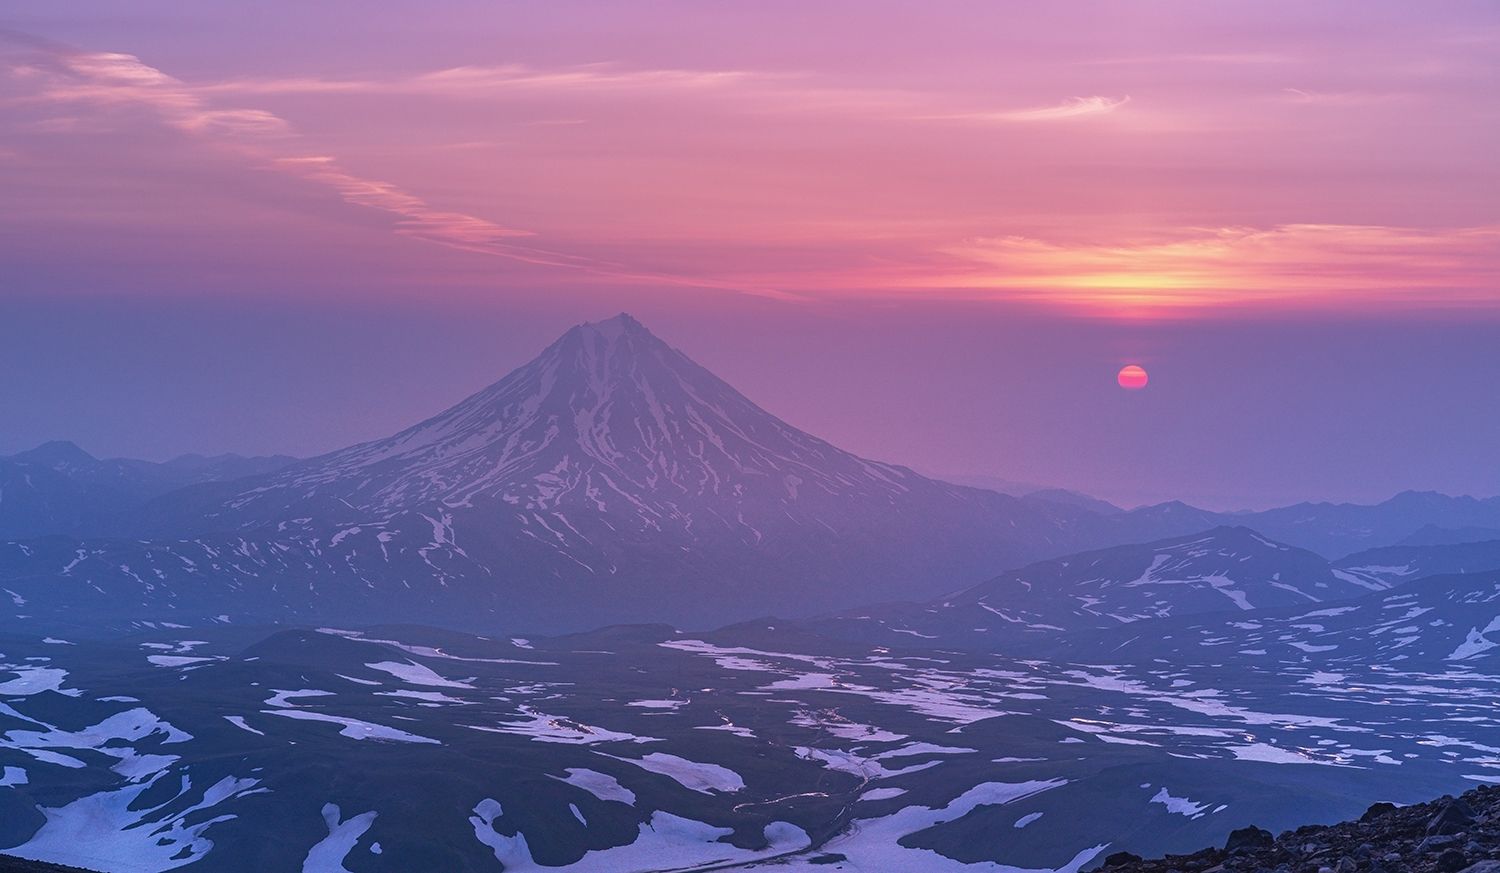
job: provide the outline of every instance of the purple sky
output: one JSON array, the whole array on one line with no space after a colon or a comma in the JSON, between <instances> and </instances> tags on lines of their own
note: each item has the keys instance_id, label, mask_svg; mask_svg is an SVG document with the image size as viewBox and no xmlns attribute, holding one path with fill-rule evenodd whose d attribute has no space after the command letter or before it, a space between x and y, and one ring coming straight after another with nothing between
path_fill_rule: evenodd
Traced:
<instances>
[{"instance_id":1,"label":"purple sky","mask_svg":"<svg viewBox=\"0 0 1500 873\"><path fill-rule=\"evenodd\" d=\"M1177 496L1211 506L1260 506L1306 498L1377 499L1404 488L1500 493L1500 410L1491 398L1500 368L1500 161L1500 13L1491 3L934 3L578 3L292 4L79 2L21 7L0 24L0 453L68 437L94 452L159 458L183 451L313 453L386 433L455 401L527 359L570 324L627 310L770 410L853 451L939 473L985 474L1079 488L1129 503ZM1147 390L1122 392L1113 374L1132 361L1151 371Z\"/></svg>"}]
</instances>

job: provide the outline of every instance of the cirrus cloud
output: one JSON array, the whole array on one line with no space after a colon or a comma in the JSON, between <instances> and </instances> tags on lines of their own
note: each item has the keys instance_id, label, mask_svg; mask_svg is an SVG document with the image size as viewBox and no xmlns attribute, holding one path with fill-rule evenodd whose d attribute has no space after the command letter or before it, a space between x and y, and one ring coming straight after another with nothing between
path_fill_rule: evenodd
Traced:
<instances>
[{"instance_id":1,"label":"cirrus cloud","mask_svg":"<svg viewBox=\"0 0 1500 873\"><path fill-rule=\"evenodd\" d=\"M1119 98L1099 96L1072 97L1056 105L1014 110L961 112L943 115L923 116L928 119L985 122L1012 123L1051 122L1091 117L1111 114L1131 101L1128 95Z\"/></svg>"},{"instance_id":2,"label":"cirrus cloud","mask_svg":"<svg viewBox=\"0 0 1500 873\"><path fill-rule=\"evenodd\" d=\"M256 108L215 106L197 89L130 54L114 52L88 52L29 42L27 57L9 65L12 80L31 86L21 102L48 104L86 104L106 108L139 108L150 112L169 127L239 151L246 158L271 167L291 169L305 177L323 182L352 204L389 213L404 230L419 228L424 239L470 247L530 233L508 228L479 217L435 209L419 197L389 183L362 178L340 167L333 156L308 157L292 154L296 134L288 122L271 111Z\"/></svg>"}]
</instances>

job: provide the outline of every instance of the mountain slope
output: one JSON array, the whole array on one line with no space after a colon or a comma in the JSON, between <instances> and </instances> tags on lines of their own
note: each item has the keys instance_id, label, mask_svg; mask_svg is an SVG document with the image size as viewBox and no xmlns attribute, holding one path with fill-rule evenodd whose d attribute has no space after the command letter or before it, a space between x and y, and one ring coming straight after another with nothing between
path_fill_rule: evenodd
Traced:
<instances>
[{"instance_id":1,"label":"mountain slope","mask_svg":"<svg viewBox=\"0 0 1500 873\"><path fill-rule=\"evenodd\" d=\"M1350 573L1336 574L1325 560L1310 552L1274 542L1245 527L1219 527L1201 534L1076 554L1023 567L929 604L880 606L819 623L818 629L838 635L911 644L915 638L937 645L1007 647L1064 633L1114 628L1139 621L1205 613L1236 612L1341 599L1387 587L1387 582Z\"/></svg>"},{"instance_id":2,"label":"mountain slope","mask_svg":"<svg viewBox=\"0 0 1500 873\"><path fill-rule=\"evenodd\" d=\"M1387 668L1492 671L1500 652L1500 569L1486 572L1432 576L1408 582L1396 589L1310 608L1284 608L1263 610L1237 617L1199 616L1156 622L1137 628L1123 628L1093 636L1080 635L1062 640L1048 654L1085 660L1102 657L1134 661L1168 659L1180 663L1194 662L1263 667L1274 664L1315 664L1338 670L1375 665Z\"/></svg>"},{"instance_id":3,"label":"mountain slope","mask_svg":"<svg viewBox=\"0 0 1500 873\"><path fill-rule=\"evenodd\" d=\"M1392 585L1429 576L1487 571L1500 569L1500 538L1486 541L1423 545L1407 545L1378 548L1355 553L1335 562L1335 573L1354 579L1381 581Z\"/></svg>"}]
</instances>

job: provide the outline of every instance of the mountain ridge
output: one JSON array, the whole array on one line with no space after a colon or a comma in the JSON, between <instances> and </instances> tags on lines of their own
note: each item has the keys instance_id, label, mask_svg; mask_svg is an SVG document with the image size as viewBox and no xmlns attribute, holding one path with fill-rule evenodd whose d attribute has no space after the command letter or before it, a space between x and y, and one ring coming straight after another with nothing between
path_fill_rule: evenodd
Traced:
<instances>
[{"instance_id":1,"label":"mountain ridge","mask_svg":"<svg viewBox=\"0 0 1500 873\"><path fill-rule=\"evenodd\" d=\"M120 518L136 512L158 498L184 488L254 476L278 469L296 460L286 456L182 455L161 463L127 458L99 459L69 440L52 440L28 450L0 458L0 539L66 534L83 536L104 533L117 526Z\"/></svg>"}]
</instances>

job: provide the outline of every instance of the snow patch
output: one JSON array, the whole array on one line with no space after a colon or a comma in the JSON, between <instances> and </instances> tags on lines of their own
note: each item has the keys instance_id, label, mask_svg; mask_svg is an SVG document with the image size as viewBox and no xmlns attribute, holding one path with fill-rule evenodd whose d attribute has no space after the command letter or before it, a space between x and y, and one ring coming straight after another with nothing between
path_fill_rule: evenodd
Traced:
<instances>
[{"instance_id":1,"label":"snow patch","mask_svg":"<svg viewBox=\"0 0 1500 873\"><path fill-rule=\"evenodd\" d=\"M329 830L328 835L312 847L305 859L302 868L302 873L350 873L343 863L358 841L372 824L377 815L373 810L342 821L340 806L328 802L322 809L322 815Z\"/></svg>"}]
</instances>

